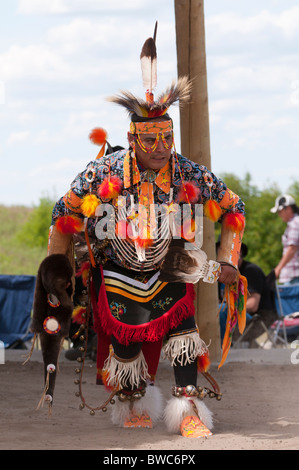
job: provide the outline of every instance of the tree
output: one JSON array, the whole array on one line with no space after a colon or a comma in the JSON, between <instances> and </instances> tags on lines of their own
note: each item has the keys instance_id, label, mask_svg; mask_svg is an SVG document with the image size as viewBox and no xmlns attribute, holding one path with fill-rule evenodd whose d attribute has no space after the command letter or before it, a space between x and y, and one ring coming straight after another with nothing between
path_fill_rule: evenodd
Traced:
<instances>
[{"instance_id":1,"label":"tree","mask_svg":"<svg viewBox=\"0 0 299 470\"><path fill-rule=\"evenodd\" d=\"M47 197L41 197L39 203L39 205L34 208L30 214L27 220L17 234L16 238L18 242L31 247L47 247L48 240L49 228L51 224L51 216L54 204L52 200Z\"/></svg>"},{"instance_id":2,"label":"tree","mask_svg":"<svg viewBox=\"0 0 299 470\"><path fill-rule=\"evenodd\" d=\"M281 255L281 236L286 226L277 215L270 212L271 207L273 207L275 199L281 192L278 186L274 185L261 191L251 183L251 176L248 172L243 179L233 174L226 173L220 176L230 189L240 196L245 204L246 216L246 226L243 239L244 243L248 246L248 259L253 262L259 265L267 275L277 264ZM216 238L218 238L220 231L219 224L216 224Z\"/></svg>"}]
</instances>

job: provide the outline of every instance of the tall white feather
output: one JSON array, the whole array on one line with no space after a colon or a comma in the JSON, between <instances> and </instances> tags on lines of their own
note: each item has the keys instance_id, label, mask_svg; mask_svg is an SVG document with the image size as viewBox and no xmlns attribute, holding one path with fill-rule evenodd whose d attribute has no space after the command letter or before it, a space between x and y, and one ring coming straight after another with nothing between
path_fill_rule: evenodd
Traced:
<instances>
[{"instance_id":1,"label":"tall white feather","mask_svg":"<svg viewBox=\"0 0 299 470\"><path fill-rule=\"evenodd\" d=\"M142 78L144 88L152 93L152 90L156 87L157 83L157 58L152 59L151 57L145 56L141 58L141 62Z\"/></svg>"},{"instance_id":2,"label":"tall white feather","mask_svg":"<svg viewBox=\"0 0 299 470\"><path fill-rule=\"evenodd\" d=\"M157 83L157 56L156 43L157 21L155 27L153 38L148 38L145 42L142 48L140 56L142 76L143 85L145 89L152 93L152 90L156 87Z\"/></svg>"}]
</instances>

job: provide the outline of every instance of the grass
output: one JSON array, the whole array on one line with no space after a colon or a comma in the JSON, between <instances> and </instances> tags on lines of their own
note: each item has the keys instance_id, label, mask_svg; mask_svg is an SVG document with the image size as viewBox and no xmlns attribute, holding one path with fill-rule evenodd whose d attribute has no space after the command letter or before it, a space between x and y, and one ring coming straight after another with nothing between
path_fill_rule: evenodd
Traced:
<instances>
[{"instance_id":1,"label":"grass","mask_svg":"<svg viewBox=\"0 0 299 470\"><path fill-rule=\"evenodd\" d=\"M21 231L23 226L27 223L34 209L23 206L13 206L9 207L0 205L0 274L5 275L36 275L40 263L46 255L47 250L47 246L28 246L25 241L23 243L18 236Z\"/></svg>"}]
</instances>

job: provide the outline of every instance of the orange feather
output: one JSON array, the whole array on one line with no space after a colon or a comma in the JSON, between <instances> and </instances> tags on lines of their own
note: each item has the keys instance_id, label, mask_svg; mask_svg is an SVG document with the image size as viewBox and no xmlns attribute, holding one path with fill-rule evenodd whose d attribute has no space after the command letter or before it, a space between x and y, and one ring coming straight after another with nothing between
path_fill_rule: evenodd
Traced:
<instances>
[{"instance_id":1,"label":"orange feather","mask_svg":"<svg viewBox=\"0 0 299 470\"><path fill-rule=\"evenodd\" d=\"M224 226L230 230L238 232L242 232L244 230L245 226L245 218L243 214L239 213L227 213L223 218L223 222Z\"/></svg>"},{"instance_id":2,"label":"orange feather","mask_svg":"<svg viewBox=\"0 0 299 470\"><path fill-rule=\"evenodd\" d=\"M103 199L113 199L118 197L121 191L123 183L122 183L121 179L116 176L111 176L110 179L108 178L103 181L99 187L97 191L98 195Z\"/></svg>"},{"instance_id":3,"label":"orange feather","mask_svg":"<svg viewBox=\"0 0 299 470\"><path fill-rule=\"evenodd\" d=\"M178 201L181 202L191 203L195 203L198 201L200 190L194 183L190 182L183 182L179 192L178 195Z\"/></svg>"},{"instance_id":4,"label":"orange feather","mask_svg":"<svg viewBox=\"0 0 299 470\"><path fill-rule=\"evenodd\" d=\"M78 217L69 215L67 216L63 216L57 219L55 225L57 229L60 233L67 234L72 234L80 232L83 228L83 223L81 219Z\"/></svg>"},{"instance_id":5,"label":"orange feather","mask_svg":"<svg viewBox=\"0 0 299 470\"><path fill-rule=\"evenodd\" d=\"M96 145L103 145L107 140L107 133L105 129L101 128L96 128L92 130L89 135L89 139L92 140L90 141Z\"/></svg>"},{"instance_id":6,"label":"orange feather","mask_svg":"<svg viewBox=\"0 0 299 470\"><path fill-rule=\"evenodd\" d=\"M197 367L198 371L201 372L207 372L210 366L210 360L209 353L207 352L202 355L198 356Z\"/></svg>"},{"instance_id":7,"label":"orange feather","mask_svg":"<svg viewBox=\"0 0 299 470\"><path fill-rule=\"evenodd\" d=\"M83 199L82 203L81 204L81 208L82 214L86 216L87 217L93 217L95 214L96 209L100 203L100 202L96 195L92 194L87 194Z\"/></svg>"},{"instance_id":8,"label":"orange feather","mask_svg":"<svg viewBox=\"0 0 299 470\"><path fill-rule=\"evenodd\" d=\"M217 201L210 199L204 205L204 215L205 215L211 220L214 222L215 222L220 218L222 211L220 206Z\"/></svg>"}]
</instances>

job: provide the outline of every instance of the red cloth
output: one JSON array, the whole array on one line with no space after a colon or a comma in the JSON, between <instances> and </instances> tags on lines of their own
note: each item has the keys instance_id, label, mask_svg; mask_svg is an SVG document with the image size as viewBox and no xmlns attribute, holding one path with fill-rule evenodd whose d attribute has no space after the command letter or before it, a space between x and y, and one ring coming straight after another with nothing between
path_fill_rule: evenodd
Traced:
<instances>
[{"instance_id":1,"label":"red cloth","mask_svg":"<svg viewBox=\"0 0 299 470\"><path fill-rule=\"evenodd\" d=\"M94 321L94 329L98 336L97 361L97 383L102 384L102 371L104 363L109 354L110 342L110 337L112 333L120 343L125 345L131 342L143 342L142 350L148 366L149 373L154 381L159 361L163 339L167 332L177 327L184 319L194 315L195 311L194 304L195 293L193 284L186 284L186 295L178 301L173 307L160 317L147 323L142 324L138 326L125 324L114 318L111 313L107 299L104 282L102 282L100 289L98 300L92 288L92 302Z\"/></svg>"}]
</instances>

